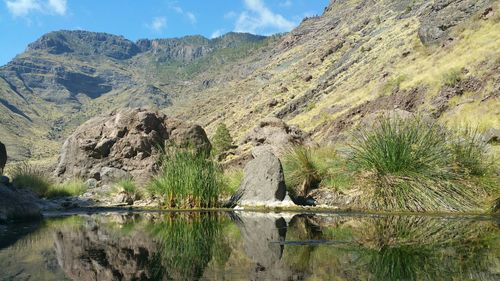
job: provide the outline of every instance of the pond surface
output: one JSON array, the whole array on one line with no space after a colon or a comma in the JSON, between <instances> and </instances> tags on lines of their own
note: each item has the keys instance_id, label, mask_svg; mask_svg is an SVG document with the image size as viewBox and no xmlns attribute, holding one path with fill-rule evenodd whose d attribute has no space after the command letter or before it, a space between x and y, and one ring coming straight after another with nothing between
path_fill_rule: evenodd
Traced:
<instances>
[{"instance_id":1,"label":"pond surface","mask_svg":"<svg viewBox=\"0 0 500 281\"><path fill-rule=\"evenodd\" d=\"M500 280L500 220L488 217L449 217L340 214L308 214L233 212L120 213L116 212L48 218L39 223L0 226L0 280L267 280Z\"/></svg>"}]
</instances>

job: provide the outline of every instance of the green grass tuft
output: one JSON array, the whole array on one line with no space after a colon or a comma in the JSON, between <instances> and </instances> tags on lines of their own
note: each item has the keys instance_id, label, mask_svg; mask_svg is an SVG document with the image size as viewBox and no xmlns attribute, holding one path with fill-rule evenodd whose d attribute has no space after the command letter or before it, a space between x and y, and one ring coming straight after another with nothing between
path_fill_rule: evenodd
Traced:
<instances>
[{"instance_id":1,"label":"green grass tuft","mask_svg":"<svg viewBox=\"0 0 500 281\"><path fill-rule=\"evenodd\" d=\"M479 176L485 175L493 166L493 162L489 155L489 145L482 139L482 135L477 127L465 126L464 128L457 131L451 144L451 149L454 162L459 173L468 175Z\"/></svg>"},{"instance_id":2,"label":"green grass tuft","mask_svg":"<svg viewBox=\"0 0 500 281\"><path fill-rule=\"evenodd\" d=\"M12 178L12 182L15 187L19 188L30 189L38 195L44 197L51 187L53 183L52 179L38 167L30 164L26 162L23 162L13 166L9 170L9 174Z\"/></svg>"},{"instance_id":3,"label":"green grass tuft","mask_svg":"<svg viewBox=\"0 0 500 281\"><path fill-rule=\"evenodd\" d=\"M77 196L82 195L87 189L87 187L83 181L84 180L78 179L74 179L63 183L51 185L45 194L45 197L50 198L62 197Z\"/></svg>"},{"instance_id":4,"label":"green grass tuft","mask_svg":"<svg viewBox=\"0 0 500 281\"><path fill-rule=\"evenodd\" d=\"M167 207L184 208L190 208L199 207L208 208L217 206L219 193L219 170L216 164L203 153L197 153L191 150L182 149L178 150L165 152L162 162L160 171L157 177L150 183L149 188L151 193L163 196L165 200L164 203Z\"/></svg>"},{"instance_id":5,"label":"green grass tuft","mask_svg":"<svg viewBox=\"0 0 500 281\"><path fill-rule=\"evenodd\" d=\"M353 151L352 159L359 169L374 171L380 175L405 175L414 174L431 176L436 177L443 177L450 174L450 169L451 155L446 141L447 135L445 130L435 123L427 122L420 118L411 119L406 120L399 118L381 118L372 129L362 129L355 134L353 143L351 147Z\"/></svg>"}]
</instances>

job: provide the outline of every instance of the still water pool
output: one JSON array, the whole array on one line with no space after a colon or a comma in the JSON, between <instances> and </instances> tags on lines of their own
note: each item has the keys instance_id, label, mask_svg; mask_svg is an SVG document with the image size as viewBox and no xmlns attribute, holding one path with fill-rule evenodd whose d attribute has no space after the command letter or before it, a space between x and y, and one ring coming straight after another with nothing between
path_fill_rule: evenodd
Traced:
<instances>
[{"instance_id":1,"label":"still water pool","mask_svg":"<svg viewBox=\"0 0 500 281\"><path fill-rule=\"evenodd\" d=\"M484 217L454 217L391 215L262 213L244 212L204 212L134 213L112 212L47 218L41 222L0 226L0 280L267 280L500 280L500 218Z\"/></svg>"}]
</instances>

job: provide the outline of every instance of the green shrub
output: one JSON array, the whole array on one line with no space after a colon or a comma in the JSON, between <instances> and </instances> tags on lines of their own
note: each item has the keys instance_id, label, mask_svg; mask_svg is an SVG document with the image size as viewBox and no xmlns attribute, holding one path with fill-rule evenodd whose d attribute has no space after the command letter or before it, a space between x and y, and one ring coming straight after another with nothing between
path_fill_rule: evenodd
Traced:
<instances>
[{"instance_id":1,"label":"green shrub","mask_svg":"<svg viewBox=\"0 0 500 281\"><path fill-rule=\"evenodd\" d=\"M289 191L293 196L306 196L311 189L318 187L319 184L322 178L322 171L320 166L313 156L313 148L302 146L296 146L289 149L284 158L284 162L283 163L286 181Z\"/></svg>"},{"instance_id":2,"label":"green shrub","mask_svg":"<svg viewBox=\"0 0 500 281\"><path fill-rule=\"evenodd\" d=\"M454 163L456 164L457 172L462 174L478 176L481 176L486 174L492 165L492 162L489 156L488 144L483 141L482 136L478 128L473 128L467 125L464 129L458 130L453 141L451 143L451 147Z\"/></svg>"},{"instance_id":3,"label":"green shrub","mask_svg":"<svg viewBox=\"0 0 500 281\"><path fill-rule=\"evenodd\" d=\"M484 195L485 187L476 186L462 176L463 172L457 169L455 161L464 162L470 167L477 168L476 159L484 160L485 154L481 153L469 153L470 150L477 150L478 140L474 137L471 143L450 144L453 134L432 122L427 122L420 118L409 119L405 120L398 118L393 119L383 118L372 129L359 131L355 137L352 147L352 160L359 172L369 171L373 175L368 175L366 185L369 191L364 194L363 203L365 208L397 211L471 211L479 209L480 199ZM458 159L456 155L464 155L465 159Z\"/></svg>"},{"instance_id":4,"label":"green shrub","mask_svg":"<svg viewBox=\"0 0 500 281\"><path fill-rule=\"evenodd\" d=\"M161 164L161 168L157 177L153 179L149 186L149 190L154 194L162 195L165 200L164 204L168 207L184 208L203 207L216 207L219 194L219 170L215 163L203 153L196 153L194 150L181 149L166 151Z\"/></svg>"},{"instance_id":5,"label":"green shrub","mask_svg":"<svg viewBox=\"0 0 500 281\"><path fill-rule=\"evenodd\" d=\"M51 185L45 194L45 197L50 198L60 197L77 196L82 195L88 189L82 179L74 179L63 183Z\"/></svg>"},{"instance_id":6,"label":"green shrub","mask_svg":"<svg viewBox=\"0 0 500 281\"><path fill-rule=\"evenodd\" d=\"M449 87L453 87L459 83L462 79L462 70L458 68L454 68L456 69L451 69L451 70L443 74L442 80L444 85Z\"/></svg>"},{"instance_id":7,"label":"green shrub","mask_svg":"<svg viewBox=\"0 0 500 281\"><path fill-rule=\"evenodd\" d=\"M140 197L140 193L133 179L121 179L116 185L120 192L124 192L130 196L137 197L135 198Z\"/></svg>"},{"instance_id":8,"label":"green shrub","mask_svg":"<svg viewBox=\"0 0 500 281\"><path fill-rule=\"evenodd\" d=\"M220 123L218 126L214 135L211 142L213 147L214 153L217 154L224 152L230 149L233 143L233 140L227 127L224 123Z\"/></svg>"},{"instance_id":9,"label":"green shrub","mask_svg":"<svg viewBox=\"0 0 500 281\"><path fill-rule=\"evenodd\" d=\"M384 175L389 174L394 175L423 174L433 176L442 176L449 175L450 169L451 155L448 149L446 141L447 136L445 130L435 123L427 122L420 118L409 119L405 120L398 118L382 118L370 129L359 130L354 136L354 140L351 146L353 151L352 158L357 167L363 170L369 170L374 171L380 175Z\"/></svg>"},{"instance_id":10,"label":"green shrub","mask_svg":"<svg viewBox=\"0 0 500 281\"><path fill-rule=\"evenodd\" d=\"M20 188L29 189L36 193L36 194L40 196L45 197L47 193L53 184L52 179L43 172L41 168L26 162L23 162L13 166L9 171L9 173L12 178L12 182L15 187Z\"/></svg>"}]
</instances>

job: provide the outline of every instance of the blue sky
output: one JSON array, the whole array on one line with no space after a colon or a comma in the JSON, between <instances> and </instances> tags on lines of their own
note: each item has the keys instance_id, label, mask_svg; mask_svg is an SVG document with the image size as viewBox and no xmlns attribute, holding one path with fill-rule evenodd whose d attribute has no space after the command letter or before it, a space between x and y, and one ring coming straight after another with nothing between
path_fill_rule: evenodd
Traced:
<instances>
[{"instance_id":1,"label":"blue sky","mask_svg":"<svg viewBox=\"0 0 500 281\"><path fill-rule=\"evenodd\" d=\"M322 13L329 0L146 0L0 0L0 65L4 65L17 54L22 52L28 44L49 31L65 29L78 29L111 33L124 36L134 41L141 38L167 38L187 35L200 34L209 38L216 37L230 31L247 32L266 35L289 31L300 23L305 16L318 15Z\"/></svg>"}]
</instances>

